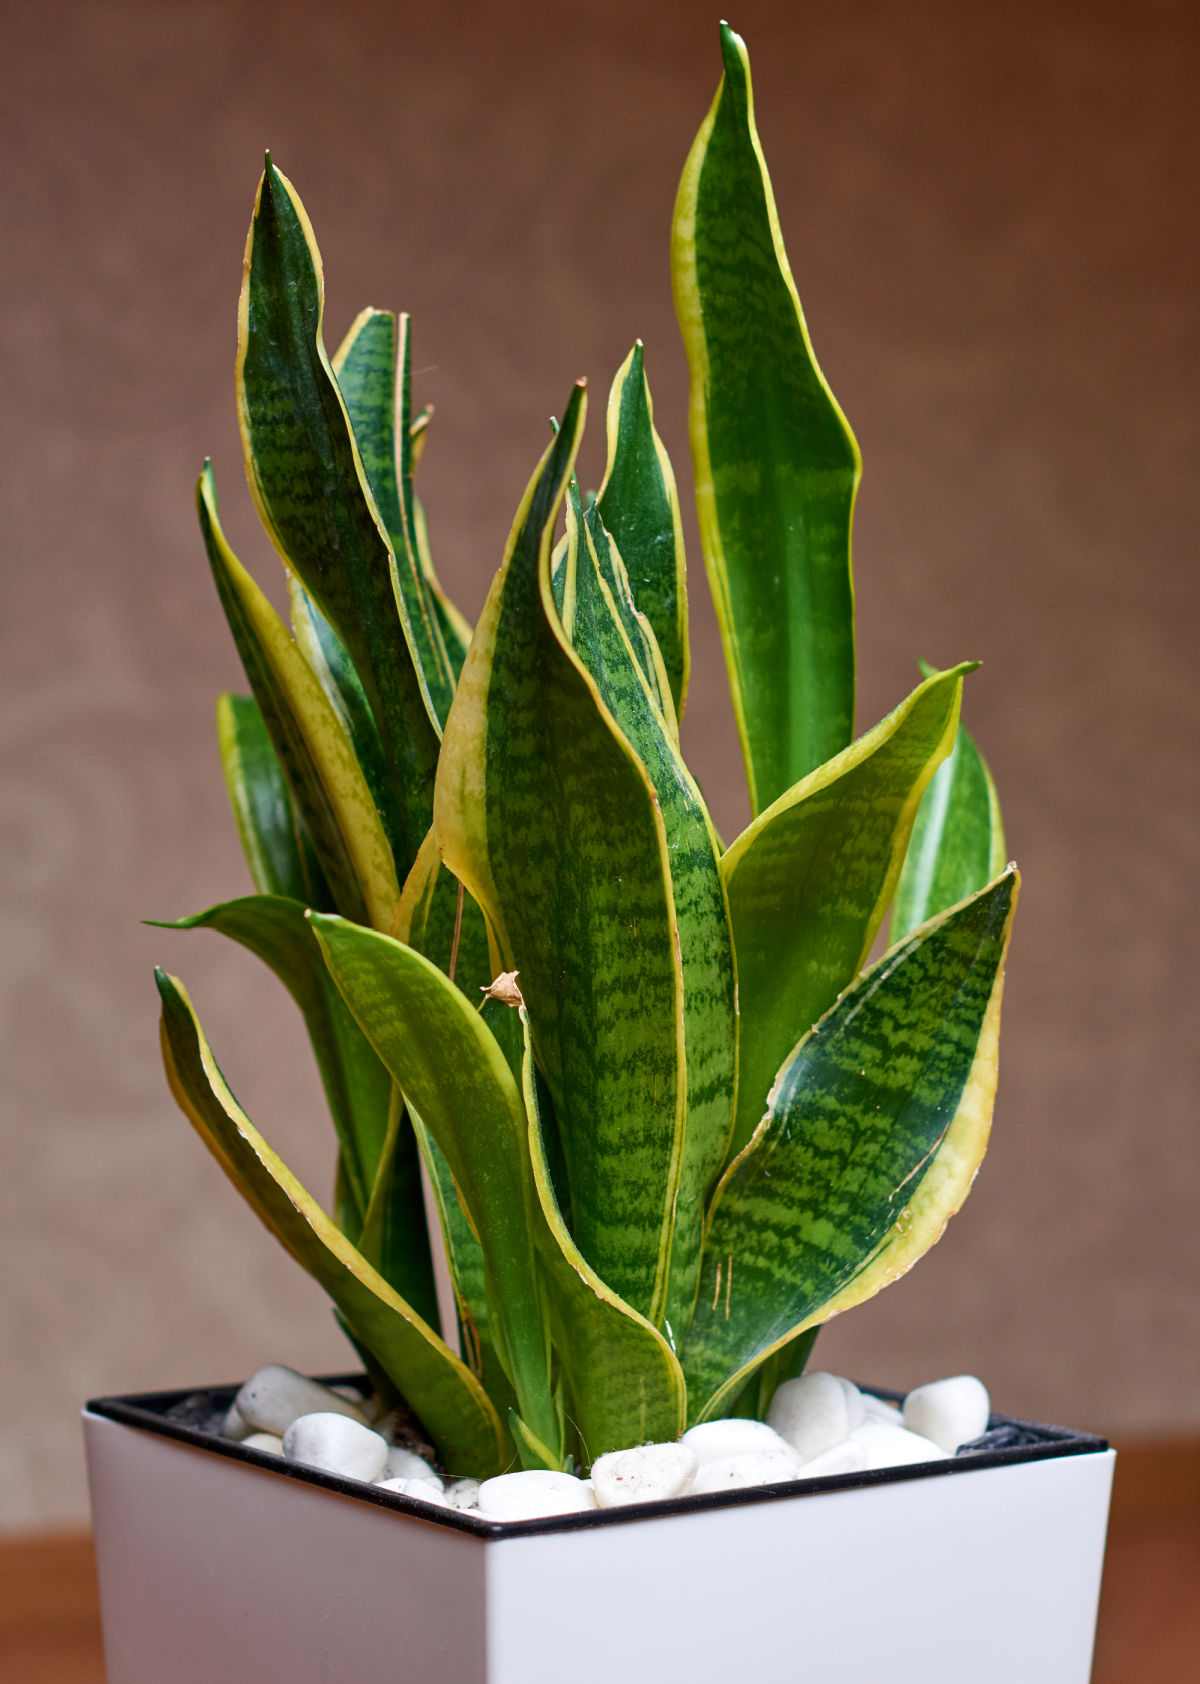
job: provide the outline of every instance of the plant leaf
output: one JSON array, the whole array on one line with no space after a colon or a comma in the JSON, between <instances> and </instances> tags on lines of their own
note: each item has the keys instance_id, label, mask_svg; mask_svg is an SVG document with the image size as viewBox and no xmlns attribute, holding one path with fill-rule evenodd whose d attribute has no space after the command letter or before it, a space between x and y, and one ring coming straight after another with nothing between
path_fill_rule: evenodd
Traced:
<instances>
[{"instance_id":1,"label":"plant leaf","mask_svg":"<svg viewBox=\"0 0 1200 1684\"><path fill-rule=\"evenodd\" d=\"M268 159L258 190L247 246L239 316L237 371L238 410L250 488L266 528L287 566L298 575L349 651L375 717L393 783L386 816L400 874L404 875L429 826L439 730L438 698L431 692L424 621L413 605L420 600L420 577L411 553L396 553L368 483L348 413L323 345L324 290L321 260L306 213L293 187Z\"/></svg>"},{"instance_id":2,"label":"plant leaf","mask_svg":"<svg viewBox=\"0 0 1200 1684\"><path fill-rule=\"evenodd\" d=\"M389 782L378 732L368 701L345 645L295 575L288 575L292 630L298 645L338 717L351 744L378 811L383 815L387 808Z\"/></svg>"},{"instance_id":3,"label":"plant leaf","mask_svg":"<svg viewBox=\"0 0 1200 1684\"><path fill-rule=\"evenodd\" d=\"M550 1378L550 1355L531 1234L534 1210L523 1105L503 1052L476 1009L434 964L403 944L335 918L316 916L311 920L332 978L371 1044L442 1151L484 1252L491 1326L524 1423L562 1459Z\"/></svg>"},{"instance_id":4,"label":"plant leaf","mask_svg":"<svg viewBox=\"0 0 1200 1684\"><path fill-rule=\"evenodd\" d=\"M345 1229L384 1276L431 1325L437 1326L436 1298L419 1172L411 1129L406 1118L390 1116L391 1079L331 981L302 903L280 897L254 896L216 905L197 915L172 922L151 921L164 929L213 929L255 954L284 983L304 1018L339 1143L344 1190L354 1221ZM379 1242L375 1249L362 1232L370 1203L375 1202Z\"/></svg>"},{"instance_id":5,"label":"plant leaf","mask_svg":"<svg viewBox=\"0 0 1200 1684\"><path fill-rule=\"evenodd\" d=\"M501 1471L507 1458L507 1433L478 1381L407 1302L362 1257L266 1143L234 1099L212 1055L182 984L160 971L156 974L163 1007L162 1036L165 1071L174 1097L231 1181L293 1258L325 1289L354 1335L367 1348L418 1415L449 1469L477 1474Z\"/></svg>"},{"instance_id":6,"label":"plant leaf","mask_svg":"<svg viewBox=\"0 0 1200 1684\"><path fill-rule=\"evenodd\" d=\"M704 1208L725 1160L732 1126L736 1075L738 1015L732 938L716 839L703 800L681 757L628 636L609 584L612 561L620 563L594 503L578 523L574 504L568 505L568 579L573 575L568 636L596 686L600 700L652 782L661 813L664 870L672 898L672 938L679 955L681 982L681 1035L677 1045L682 1072L676 1088L675 1149L670 1165L663 1245L670 1263L662 1323L681 1336L691 1316L697 1286Z\"/></svg>"},{"instance_id":7,"label":"plant leaf","mask_svg":"<svg viewBox=\"0 0 1200 1684\"><path fill-rule=\"evenodd\" d=\"M226 693L217 698L218 747L226 786L244 854L256 889L265 894L289 896L325 910L328 905L328 890L307 837L303 834L286 780L276 756L260 710L253 698Z\"/></svg>"},{"instance_id":8,"label":"plant leaf","mask_svg":"<svg viewBox=\"0 0 1200 1684\"><path fill-rule=\"evenodd\" d=\"M387 928L394 916L399 894L391 852L373 800L344 729L315 676L265 596L230 549L219 524L211 465L206 464L196 491L200 523L221 602L277 756L283 768L339 910Z\"/></svg>"},{"instance_id":9,"label":"plant leaf","mask_svg":"<svg viewBox=\"0 0 1200 1684\"><path fill-rule=\"evenodd\" d=\"M725 24L721 25L724 77L684 168L672 229L672 269L676 306L691 372L690 430L701 541L719 619L753 809L756 813L850 742L854 716L854 633L850 538L854 499L862 467L857 444L816 362L780 232L776 207L755 124L748 54L744 42Z\"/></svg>"},{"instance_id":10,"label":"plant leaf","mask_svg":"<svg viewBox=\"0 0 1200 1684\"><path fill-rule=\"evenodd\" d=\"M710 1213L700 1297L683 1355L693 1419L718 1417L758 1366L815 1326L870 1297L904 1273L936 1242L966 1197L987 1146L995 1091L1004 960L1020 882L1012 867L981 893L914 933L865 974L798 1045L780 1070L763 1123L720 1183Z\"/></svg>"},{"instance_id":11,"label":"plant leaf","mask_svg":"<svg viewBox=\"0 0 1200 1684\"><path fill-rule=\"evenodd\" d=\"M421 499L414 497L414 535L417 552L423 575L431 597L434 614L440 628L455 683L461 671L471 639L472 631L470 624L445 592L435 571L429 544L427 517Z\"/></svg>"},{"instance_id":12,"label":"plant leaf","mask_svg":"<svg viewBox=\"0 0 1200 1684\"><path fill-rule=\"evenodd\" d=\"M690 665L686 568L681 512L673 469L664 446L654 426L652 402L644 368L644 347L639 339L617 373L610 392L607 415L608 462L597 501L604 525L612 537L627 570L634 602L648 620L663 661L676 716L683 717Z\"/></svg>"},{"instance_id":13,"label":"plant leaf","mask_svg":"<svg viewBox=\"0 0 1200 1684\"><path fill-rule=\"evenodd\" d=\"M523 1089L529 1132L529 1157L541 1220L536 1232L556 1346L562 1362L570 1417L579 1435L581 1462L588 1467L600 1454L642 1443L673 1441L683 1431L686 1415L686 1392L682 1371L673 1351L660 1332L611 1290L585 1259L564 1223L552 1182L528 1013L519 1009L524 1034Z\"/></svg>"},{"instance_id":14,"label":"plant leaf","mask_svg":"<svg viewBox=\"0 0 1200 1684\"><path fill-rule=\"evenodd\" d=\"M992 775L973 738L960 723L953 749L933 777L918 809L897 890L891 925L891 938L894 943L920 924L979 889L1002 870L1007 858L999 801Z\"/></svg>"},{"instance_id":15,"label":"plant leaf","mask_svg":"<svg viewBox=\"0 0 1200 1684\"><path fill-rule=\"evenodd\" d=\"M601 702L594 681L567 641L554 606L550 576L550 541L584 423L584 393L579 387L521 502L502 566L476 629L446 729L435 797L435 829L445 862L480 904L502 949L503 969L519 971L538 1058L552 1095L570 1181L574 1240L597 1273L631 1306L656 1321L665 1310L684 1085L682 983L661 814L648 776Z\"/></svg>"},{"instance_id":16,"label":"plant leaf","mask_svg":"<svg viewBox=\"0 0 1200 1684\"><path fill-rule=\"evenodd\" d=\"M893 891L922 793L953 743L967 663L931 677L870 732L790 790L757 818L728 849L721 864L728 890L737 959L742 1032L738 1111L730 1155L741 1151L764 1114L771 1085L786 1054L856 976L868 954Z\"/></svg>"}]
</instances>

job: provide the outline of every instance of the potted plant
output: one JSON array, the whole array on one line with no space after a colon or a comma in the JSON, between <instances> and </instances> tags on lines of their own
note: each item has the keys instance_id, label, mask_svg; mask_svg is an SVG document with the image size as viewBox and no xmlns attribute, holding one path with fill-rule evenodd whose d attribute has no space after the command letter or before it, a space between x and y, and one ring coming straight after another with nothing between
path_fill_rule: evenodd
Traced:
<instances>
[{"instance_id":1,"label":"potted plant","mask_svg":"<svg viewBox=\"0 0 1200 1684\"><path fill-rule=\"evenodd\" d=\"M93 1402L86 1421L111 1684L265 1675L295 1684L364 1677L499 1683L728 1676L1068 1683L1088 1677L1112 1456L1101 1440L991 1417L978 1381L944 1382L905 1404L805 1368L819 1326L894 1282L936 1241L969 1192L991 1129L1005 957L1018 893L991 777L958 718L970 662L931 669L885 720L854 740L854 639L850 541L860 453L812 354L757 136L746 46L723 24L724 77L683 171L672 233L672 278L692 379L690 431L702 549L717 606L754 818L723 844L679 749L689 667L684 547L674 472L657 432L640 342L617 372L607 404L607 466L598 494L582 495L573 475L588 399L577 384L525 491L482 616L472 631L439 586L415 478L430 413L412 411L408 318L365 309L331 362L322 343L322 262L298 194L268 157L250 225L239 314L237 399L250 491L286 569L290 631L226 543L208 463L197 498L208 561L252 692L218 704L220 756L256 892L179 922L237 940L274 970L304 1013L337 1136L333 1214L298 1183L233 1097L181 982L159 972L165 1071L178 1103L246 1202L330 1297L366 1375L339 1390L270 1368L239 1389ZM889 907L892 946L863 969Z\"/></svg>"}]
</instances>

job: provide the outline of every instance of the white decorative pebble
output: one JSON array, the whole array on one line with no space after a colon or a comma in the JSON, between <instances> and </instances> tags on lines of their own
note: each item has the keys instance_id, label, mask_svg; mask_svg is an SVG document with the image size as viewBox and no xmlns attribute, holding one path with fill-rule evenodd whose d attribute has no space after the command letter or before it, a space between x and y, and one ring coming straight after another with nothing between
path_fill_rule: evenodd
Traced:
<instances>
[{"instance_id":1,"label":"white decorative pebble","mask_svg":"<svg viewBox=\"0 0 1200 1684\"><path fill-rule=\"evenodd\" d=\"M452 1507L447 1498L441 1480L404 1477L398 1477L377 1481L376 1488L392 1492L442 1507Z\"/></svg>"},{"instance_id":2,"label":"white decorative pebble","mask_svg":"<svg viewBox=\"0 0 1200 1684\"><path fill-rule=\"evenodd\" d=\"M862 1395L850 1381L822 1372L813 1372L785 1382L777 1388L768 1413L768 1422L803 1460L808 1460L844 1441L867 1417Z\"/></svg>"},{"instance_id":3,"label":"white decorative pebble","mask_svg":"<svg viewBox=\"0 0 1200 1684\"><path fill-rule=\"evenodd\" d=\"M444 1483L427 1461L416 1453L401 1447L393 1447L388 1450L383 1477L387 1479L403 1478L432 1481L440 1490L444 1489Z\"/></svg>"},{"instance_id":4,"label":"white decorative pebble","mask_svg":"<svg viewBox=\"0 0 1200 1684\"><path fill-rule=\"evenodd\" d=\"M283 1455L283 1446L281 1438L277 1435L266 1433L251 1433L241 1441L243 1447L277 1455Z\"/></svg>"},{"instance_id":5,"label":"white decorative pebble","mask_svg":"<svg viewBox=\"0 0 1200 1684\"><path fill-rule=\"evenodd\" d=\"M359 1422L341 1414L324 1411L302 1416L291 1424L283 1436L283 1452L287 1459L345 1477L374 1482L383 1474L387 1462L388 1446L382 1437Z\"/></svg>"},{"instance_id":6,"label":"white decorative pebble","mask_svg":"<svg viewBox=\"0 0 1200 1684\"><path fill-rule=\"evenodd\" d=\"M864 1471L868 1465L867 1447L859 1442L857 1432L848 1439L815 1457L800 1464L798 1478L815 1478Z\"/></svg>"},{"instance_id":7,"label":"white decorative pebble","mask_svg":"<svg viewBox=\"0 0 1200 1684\"><path fill-rule=\"evenodd\" d=\"M867 1393L860 1393L862 1399L867 1420L878 1420L891 1425L902 1425L901 1406Z\"/></svg>"},{"instance_id":8,"label":"white decorative pebble","mask_svg":"<svg viewBox=\"0 0 1200 1684\"><path fill-rule=\"evenodd\" d=\"M477 1502L479 1513L486 1519L497 1521L520 1520L574 1512L595 1507L595 1495L584 1481L567 1474L550 1470L525 1470L502 1475L483 1481L479 1488Z\"/></svg>"},{"instance_id":9,"label":"white decorative pebble","mask_svg":"<svg viewBox=\"0 0 1200 1684\"><path fill-rule=\"evenodd\" d=\"M699 1458L691 1446L683 1442L647 1445L608 1453L598 1458L591 1469L591 1480L599 1508L606 1508L635 1503L665 1500L682 1494L689 1489L699 1466Z\"/></svg>"},{"instance_id":10,"label":"white decorative pebble","mask_svg":"<svg viewBox=\"0 0 1200 1684\"><path fill-rule=\"evenodd\" d=\"M365 1424L365 1414L360 1406L327 1387L282 1365L269 1365L257 1371L240 1389L235 1400L235 1407L250 1429L282 1435L300 1417L316 1413L334 1413Z\"/></svg>"},{"instance_id":11,"label":"white decorative pebble","mask_svg":"<svg viewBox=\"0 0 1200 1684\"><path fill-rule=\"evenodd\" d=\"M945 1459L946 1452L930 1440L904 1428L877 1421L868 1421L855 1430L852 1440L866 1454L865 1466L871 1470Z\"/></svg>"},{"instance_id":12,"label":"white decorative pebble","mask_svg":"<svg viewBox=\"0 0 1200 1684\"><path fill-rule=\"evenodd\" d=\"M221 1436L229 1440L236 1442L244 1441L254 1430L243 1418L235 1400L229 1407L224 1418L221 1429Z\"/></svg>"},{"instance_id":13,"label":"white decorative pebble","mask_svg":"<svg viewBox=\"0 0 1200 1684\"><path fill-rule=\"evenodd\" d=\"M446 1497L451 1507L464 1511L476 1509L480 1488L480 1481L467 1478L454 1481L447 1489Z\"/></svg>"},{"instance_id":14,"label":"white decorative pebble","mask_svg":"<svg viewBox=\"0 0 1200 1684\"><path fill-rule=\"evenodd\" d=\"M793 1480L802 1477L803 1471L795 1455L786 1449L777 1451L749 1452L702 1462L687 1495L707 1494Z\"/></svg>"},{"instance_id":15,"label":"white decorative pebble","mask_svg":"<svg viewBox=\"0 0 1200 1684\"><path fill-rule=\"evenodd\" d=\"M947 1453L952 1454L962 1445L973 1441L986 1432L990 1414L990 1401L986 1386L975 1376L964 1375L944 1379L921 1386L909 1393L904 1403L903 1420L905 1426L940 1445Z\"/></svg>"},{"instance_id":16,"label":"white decorative pebble","mask_svg":"<svg viewBox=\"0 0 1200 1684\"><path fill-rule=\"evenodd\" d=\"M701 1466L710 1461L748 1454L772 1454L789 1451L789 1447L771 1425L760 1421L737 1417L702 1423L687 1430L680 1441L694 1452Z\"/></svg>"}]
</instances>

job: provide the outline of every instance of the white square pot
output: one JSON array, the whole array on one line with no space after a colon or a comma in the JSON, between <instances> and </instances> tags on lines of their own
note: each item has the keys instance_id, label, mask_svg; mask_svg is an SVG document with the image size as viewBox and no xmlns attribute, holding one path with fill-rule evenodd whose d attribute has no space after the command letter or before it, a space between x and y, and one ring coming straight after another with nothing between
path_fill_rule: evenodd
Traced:
<instances>
[{"instance_id":1,"label":"white square pot","mask_svg":"<svg viewBox=\"0 0 1200 1684\"><path fill-rule=\"evenodd\" d=\"M281 1462L180 1425L165 1414L185 1393L93 1402L84 1413L109 1684L541 1684L799 1684L1085 1684L1089 1677L1114 1455L1103 1441L1053 1428L1029 1429L1023 1445L930 1464L520 1523L491 1524Z\"/></svg>"}]
</instances>

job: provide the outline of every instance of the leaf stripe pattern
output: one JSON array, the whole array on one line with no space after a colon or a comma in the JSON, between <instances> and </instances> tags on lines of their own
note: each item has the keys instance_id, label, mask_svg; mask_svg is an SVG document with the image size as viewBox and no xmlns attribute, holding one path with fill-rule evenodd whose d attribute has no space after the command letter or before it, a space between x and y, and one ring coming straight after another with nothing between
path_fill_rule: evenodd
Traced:
<instances>
[{"instance_id":1,"label":"leaf stripe pattern","mask_svg":"<svg viewBox=\"0 0 1200 1684\"><path fill-rule=\"evenodd\" d=\"M762 1361L808 1329L883 1287L933 1244L965 1198L986 1147L996 1080L996 1045L1005 954L1019 885L1013 868L984 890L893 949L846 994L796 1048L779 1072L762 1125L718 1187L711 1210L699 1302L683 1356L693 1419L718 1416Z\"/></svg>"}]
</instances>

